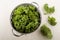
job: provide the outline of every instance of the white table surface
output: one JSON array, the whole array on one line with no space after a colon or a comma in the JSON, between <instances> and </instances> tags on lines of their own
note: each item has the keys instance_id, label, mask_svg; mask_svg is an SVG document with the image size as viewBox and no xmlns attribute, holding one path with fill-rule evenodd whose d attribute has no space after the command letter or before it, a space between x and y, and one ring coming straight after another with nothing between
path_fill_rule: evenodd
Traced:
<instances>
[{"instance_id":1,"label":"white table surface","mask_svg":"<svg viewBox=\"0 0 60 40\"><path fill-rule=\"evenodd\" d=\"M25 3L37 2L39 5L39 9L41 13L42 17L42 21L41 26L43 24L47 24L48 27L52 30L53 36L52 40L60 40L60 1L58 0L0 0L0 40L49 40L40 34L42 33L39 32L40 27L34 32L30 34L24 35L20 37L15 37L12 33L11 29L12 29L10 22L10 15L12 10L18 5L22 3L23 3L27 2ZM55 13L54 13L51 15L49 16L52 16L56 18L57 24L56 26L52 26L47 23L47 16L49 15L44 15L43 9L43 5L46 3L47 3L52 6L55 6Z\"/></svg>"}]
</instances>

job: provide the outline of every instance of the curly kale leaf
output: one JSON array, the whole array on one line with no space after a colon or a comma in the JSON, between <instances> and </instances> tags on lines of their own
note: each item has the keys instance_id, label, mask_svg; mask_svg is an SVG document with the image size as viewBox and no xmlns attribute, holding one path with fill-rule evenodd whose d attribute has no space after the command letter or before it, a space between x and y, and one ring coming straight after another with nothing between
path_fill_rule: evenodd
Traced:
<instances>
[{"instance_id":1,"label":"curly kale leaf","mask_svg":"<svg viewBox=\"0 0 60 40\"><path fill-rule=\"evenodd\" d=\"M50 39L51 39L53 35L52 34L51 30L45 25L42 25L40 29L40 30L42 34L43 35Z\"/></svg>"},{"instance_id":2,"label":"curly kale leaf","mask_svg":"<svg viewBox=\"0 0 60 40\"><path fill-rule=\"evenodd\" d=\"M49 7L48 4L46 4L44 5L44 9L46 13L46 14L50 14L55 12L55 7L53 6L54 7Z\"/></svg>"},{"instance_id":3,"label":"curly kale leaf","mask_svg":"<svg viewBox=\"0 0 60 40\"><path fill-rule=\"evenodd\" d=\"M53 17L49 17L48 15L48 20L49 24L52 24L50 25L55 26L57 23L55 18Z\"/></svg>"}]
</instances>

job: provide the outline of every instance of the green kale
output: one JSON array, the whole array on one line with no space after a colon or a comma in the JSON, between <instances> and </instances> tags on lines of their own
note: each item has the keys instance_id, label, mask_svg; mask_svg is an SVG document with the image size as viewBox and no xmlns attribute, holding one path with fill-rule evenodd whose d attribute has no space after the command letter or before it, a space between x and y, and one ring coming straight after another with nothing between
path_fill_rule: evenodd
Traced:
<instances>
[{"instance_id":1,"label":"green kale","mask_svg":"<svg viewBox=\"0 0 60 40\"><path fill-rule=\"evenodd\" d=\"M55 12L55 7L49 7L48 4L46 4L44 5L44 9L46 13L46 14L50 14Z\"/></svg>"},{"instance_id":2,"label":"green kale","mask_svg":"<svg viewBox=\"0 0 60 40\"><path fill-rule=\"evenodd\" d=\"M17 8L13 10L12 21L13 24L16 30L20 32L27 33L34 31L40 23L39 24L40 18L39 12L37 12L36 7L32 5L26 4L25 5L21 5L17 7Z\"/></svg>"},{"instance_id":3,"label":"green kale","mask_svg":"<svg viewBox=\"0 0 60 40\"><path fill-rule=\"evenodd\" d=\"M51 39L52 37L53 36L51 31L46 25L42 25L40 29L42 35L46 36L47 38Z\"/></svg>"},{"instance_id":4,"label":"green kale","mask_svg":"<svg viewBox=\"0 0 60 40\"><path fill-rule=\"evenodd\" d=\"M48 15L48 20L49 24L52 24L50 25L55 26L57 23L55 18L53 17L49 17Z\"/></svg>"}]
</instances>

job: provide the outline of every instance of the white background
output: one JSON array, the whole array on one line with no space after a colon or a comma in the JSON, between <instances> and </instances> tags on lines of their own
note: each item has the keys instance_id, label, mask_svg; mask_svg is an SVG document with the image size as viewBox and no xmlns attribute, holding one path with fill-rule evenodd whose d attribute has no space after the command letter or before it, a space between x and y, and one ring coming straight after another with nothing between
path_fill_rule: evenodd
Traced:
<instances>
[{"instance_id":1,"label":"white background","mask_svg":"<svg viewBox=\"0 0 60 40\"><path fill-rule=\"evenodd\" d=\"M52 40L60 40L60 1L58 0L0 0L0 40L49 40L40 34L42 33L39 32L40 27L38 28L39 29L34 32L30 34L24 35L20 37L15 37L12 33L11 29L12 29L10 22L10 15L13 9L18 5L22 3L23 3L27 2L25 3L37 2L39 5L39 9L41 13L42 19L42 21L41 26L43 24L47 24L47 25L52 31L53 36ZM55 13L54 13L51 15L49 16L52 16L56 18L57 24L56 26L52 26L47 23L47 19L48 15L44 15L43 9L43 5L46 3L47 3L51 6L55 6Z\"/></svg>"}]
</instances>

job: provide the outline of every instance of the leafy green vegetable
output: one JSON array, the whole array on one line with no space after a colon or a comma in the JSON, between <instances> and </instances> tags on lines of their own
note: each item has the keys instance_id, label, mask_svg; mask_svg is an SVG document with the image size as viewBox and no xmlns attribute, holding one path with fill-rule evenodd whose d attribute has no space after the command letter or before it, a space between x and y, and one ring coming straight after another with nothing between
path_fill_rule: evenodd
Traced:
<instances>
[{"instance_id":1,"label":"leafy green vegetable","mask_svg":"<svg viewBox=\"0 0 60 40\"><path fill-rule=\"evenodd\" d=\"M51 30L45 25L42 25L40 29L40 30L42 34L43 35L50 39L51 39L53 35L52 34Z\"/></svg>"},{"instance_id":2,"label":"leafy green vegetable","mask_svg":"<svg viewBox=\"0 0 60 40\"><path fill-rule=\"evenodd\" d=\"M14 11L13 9L12 22L16 30L20 32L27 33L34 31L40 23L39 20L40 22L40 17L39 12L38 12L36 7L32 5L26 4L28 5L24 4L26 5L22 5L18 6Z\"/></svg>"},{"instance_id":3,"label":"leafy green vegetable","mask_svg":"<svg viewBox=\"0 0 60 40\"><path fill-rule=\"evenodd\" d=\"M48 20L49 24L52 24L50 25L55 26L57 23L55 18L53 17L49 17L48 15Z\"/></svg>"},{"instance_id":4,"label":"leafy green vegetable","mask_svg":"<svg viewBox=\"0 0 60 40\"><path fill-rule=\"evenodd\" d=\"M48 4L46 4L44 5L44 9L46 13L46 14L50 14L55 12L55 7L49 7Z\"/></svg>"}]
</instances>

